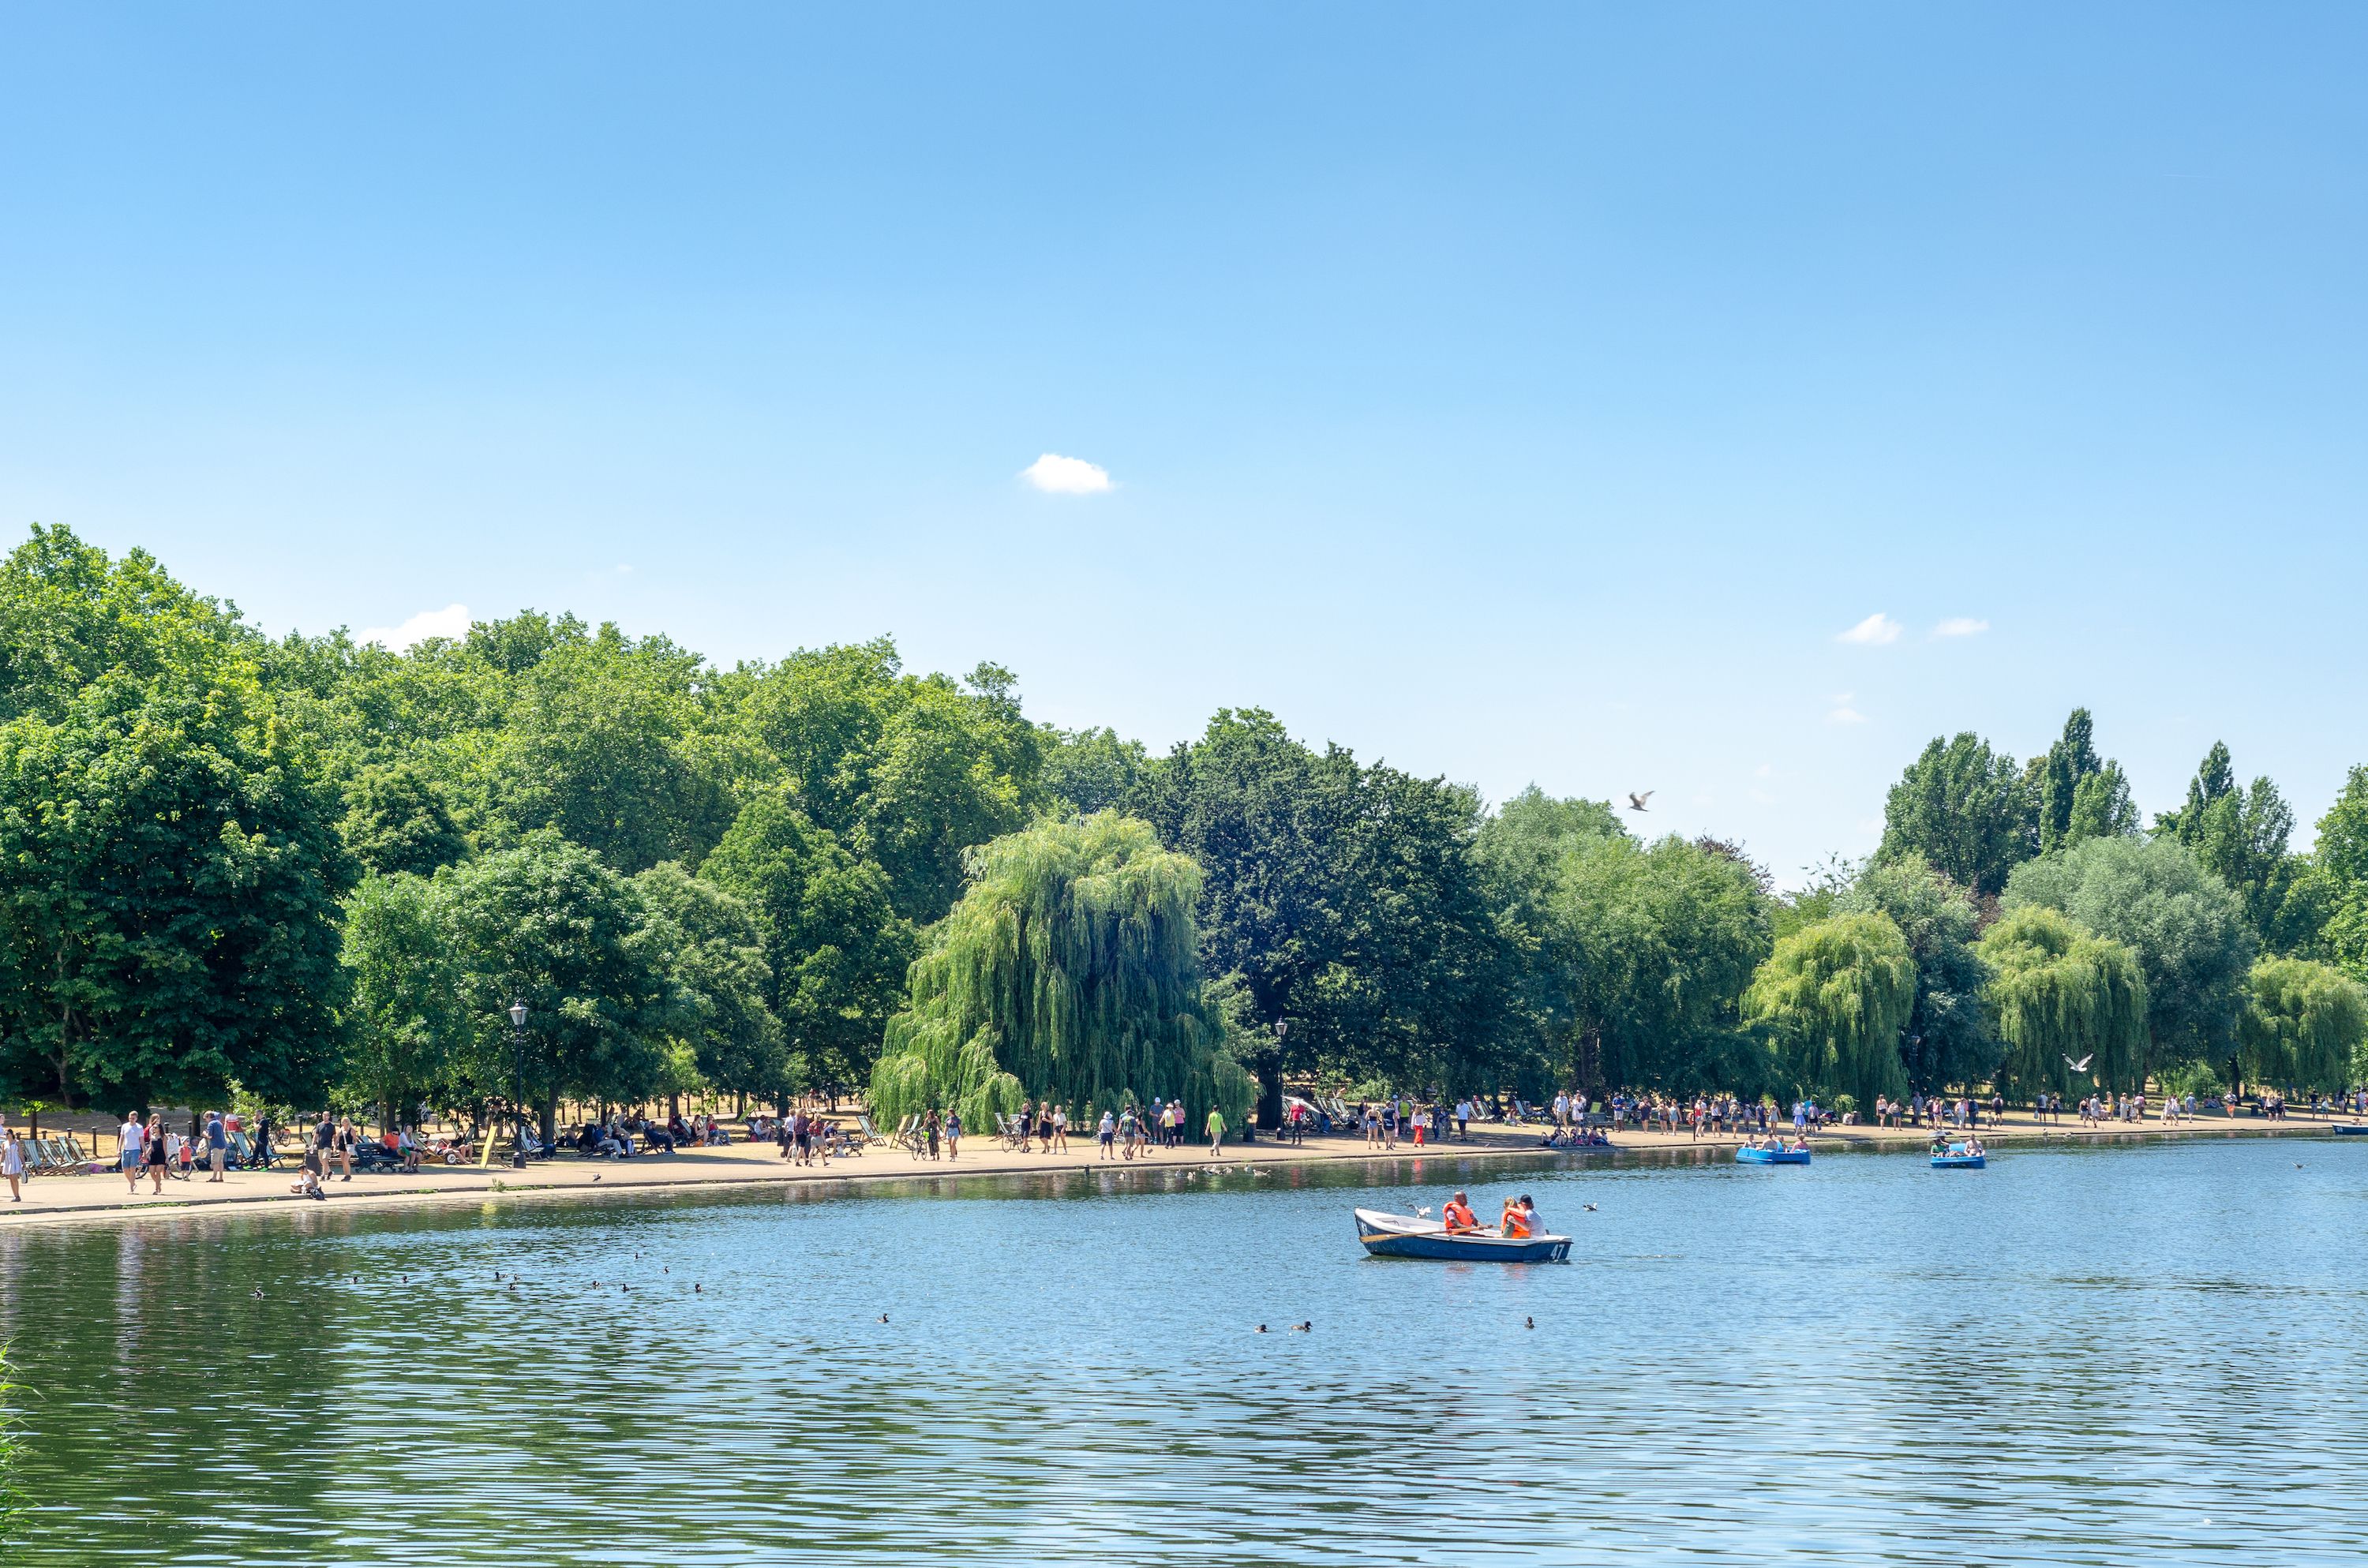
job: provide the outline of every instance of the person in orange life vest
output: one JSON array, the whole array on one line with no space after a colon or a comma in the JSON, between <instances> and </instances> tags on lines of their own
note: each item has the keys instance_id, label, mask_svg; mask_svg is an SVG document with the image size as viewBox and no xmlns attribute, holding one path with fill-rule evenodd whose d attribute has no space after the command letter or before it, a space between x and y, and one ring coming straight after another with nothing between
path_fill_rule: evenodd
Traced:
<instances>
[{"instance_id":1,"label":"person in orange life vest","mask_svg":"<svg viewBox=\"0 0 2368 1568\"><path fill-rule=\"evenodd\" d=\"M1501 1235L1514 1239L1528 1239L1532 1233L1537 1218L1534 1207L1528 1196L1523 1194L1518 1200L1508 1200L1499 1227Z\"/></svg>"},{"instance_id":2,"label":"person in orange life vest","mask_svg":"<svg viewBox=\"0 0 2368 1568\"><path fill-rule=\"evenodd\" d=\"M1442 1216L1445 1230L1450 1233L1468 1233L1479 1229L1475 1215L1469 1206L1465 1192L1458 1190L1445 1207Z\"/></svg>"}]
</instances>

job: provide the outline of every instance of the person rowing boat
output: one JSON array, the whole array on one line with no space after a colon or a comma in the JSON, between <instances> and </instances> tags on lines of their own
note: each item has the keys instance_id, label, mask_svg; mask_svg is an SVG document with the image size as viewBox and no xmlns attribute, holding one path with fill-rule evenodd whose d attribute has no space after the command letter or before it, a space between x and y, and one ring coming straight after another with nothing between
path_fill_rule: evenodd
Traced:
<instances>
[{"instance_id":1,"label":"person rowing boat","mask_svg":"<svg viewBox=\"0 0 2368 1568\"><path fill-rule=\"evenodd\" d=\"M1442 1214L1444 1229L1451 1234L1474 1233L1480 1230L1475 1214L1470 1207L1465 1192L1458 1190L1445 1206Z\"/></svg>"}]
</instances>

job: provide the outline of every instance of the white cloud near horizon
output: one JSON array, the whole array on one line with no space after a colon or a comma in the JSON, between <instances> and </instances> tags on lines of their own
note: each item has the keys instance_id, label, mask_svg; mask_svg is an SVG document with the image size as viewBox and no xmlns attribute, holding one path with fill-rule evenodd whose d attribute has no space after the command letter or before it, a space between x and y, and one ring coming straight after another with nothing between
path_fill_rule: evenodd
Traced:
<instances>
[{"instance_id":1,"label":"white cloud near horizon","mask_svg":"<svg viewBox=\"0 0 2368 1568\"><path fill-rule=\"evenodd\" d=\"M1878 611L1837 636L1836 641L1852 643L1876 645L1891 643L1902 634L1903 627L1901 623Z\"/></svg>"},{"instance_id":2,"label":"white cloud near horizon","mask_svg":"<svg viewBox=\"0 0 2368 1568\"><path fill-rule=\"evenodd\" d=\"M1115 487L1107 470L1088 460L1046 452L1022 472L1019 476L1040 491L1065 494L1087 494L1107 493Z\"/></svg>"},{"instance_id":3,"label":"white cloud near horizon","mask_svg":"<svg viewBox=\"0 0 2368 1568\"><path fill-rule=\"evenodd\" d=\"M370 628L353 634L356 643L378 643L395 653L404 652L425 641L438 638L458 640L466 636L472 621L467 606L456 602L441 609L419 612L394 628Z\"/></svg>"},{"instance_id":4,"label":"white cloud near horizon","mask_svg":"<svg viewBox=\"0 0 2368 1568\"><path fill-rule=\"evenodd\" d=\"M1933 636L1942 638L1952 638L1975 635L1987 631L1991 628L1988 619L1967 617L1953 617L1941 621L1933 629Z\"/></svg>"}]
</instances>

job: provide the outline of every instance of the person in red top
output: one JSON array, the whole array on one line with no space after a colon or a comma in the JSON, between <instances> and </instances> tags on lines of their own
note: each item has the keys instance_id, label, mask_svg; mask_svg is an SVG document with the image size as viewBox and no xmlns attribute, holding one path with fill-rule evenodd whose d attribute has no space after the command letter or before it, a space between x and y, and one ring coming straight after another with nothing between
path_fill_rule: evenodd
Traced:
<instances>
[{"instance_id":1,"label":"person in red top","mask_svg":"<svg viewBox=\"0 0 2368 1568\"><path fill-rule=\"evenodd\" d=\"M1450 1234L1476 1231L1479 1227L1474 1213L1469 1206L1465 1192L1458 1190L1445 1207L1442 1216L1445 1229Z\"/></svg>"}]
</instances>

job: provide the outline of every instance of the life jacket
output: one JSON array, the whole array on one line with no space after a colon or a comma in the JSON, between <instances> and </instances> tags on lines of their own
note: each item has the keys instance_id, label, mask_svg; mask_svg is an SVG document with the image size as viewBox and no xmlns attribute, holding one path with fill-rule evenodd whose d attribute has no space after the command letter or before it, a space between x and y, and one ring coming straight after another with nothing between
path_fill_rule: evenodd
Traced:
<instances>
[{"instance_id":1,"label":"life jacket","mask_svg":"<svg viewBox=\"0 0 2368 1568\"><path fill-rule=\"evenodd\" d=\"M1527 1239L1531 1233L1527 1217L1517 1205L1505 1210L1500 1225L1500 1229L1504 1236L1520 1239Z\"/></svg>"},{"instance_id":2,"label":"life jacket","mask_svg":"<svg viewBox=\"0 0 2368 1568\"><path fill-rule=\"evenodd\" d=\"M1477 1229L1476 1217L1469 1207L1451 1201L1443 1210L1443 1221L1449 1231Z\"/></svg>"}]
</instances>

